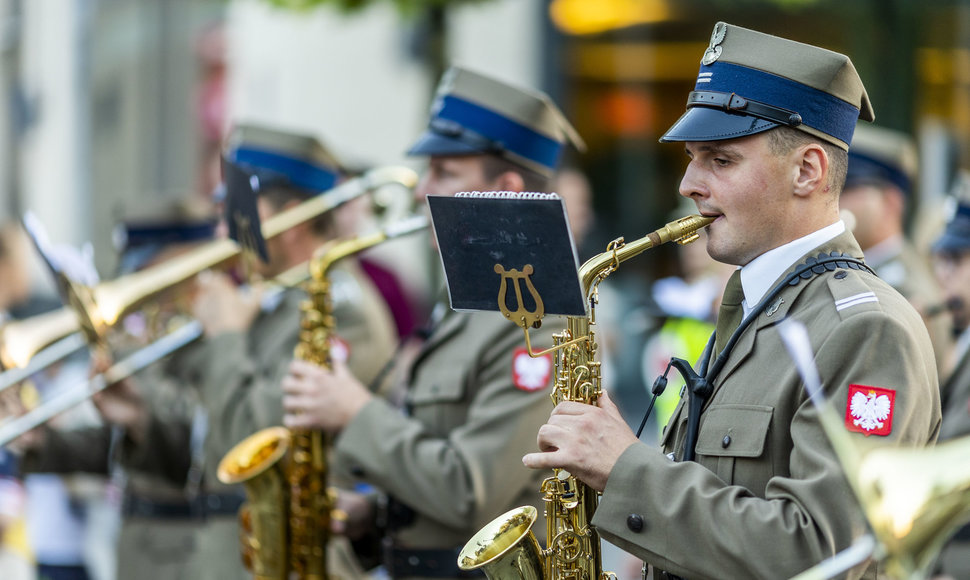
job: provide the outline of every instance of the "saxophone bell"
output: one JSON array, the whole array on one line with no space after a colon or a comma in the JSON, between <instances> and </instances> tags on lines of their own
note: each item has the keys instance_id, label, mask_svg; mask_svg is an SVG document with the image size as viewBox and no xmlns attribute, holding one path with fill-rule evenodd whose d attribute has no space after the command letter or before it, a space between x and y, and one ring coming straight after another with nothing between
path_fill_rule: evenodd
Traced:
<instances>
[{"instance_id":1,"label":"saxophone bell","mask_svg":"<svg viewBox=\"0 0 970 580\"><path fill-rule=\"evenodd\" d=\"M466 544L459 554L458 567L463 571L482 570L490 580L537 580L544 577L545 559L542 549L531 528L537 519L537 510L532 506L523 506L509 511L496 518L479 530Z\"/></svg>"}]
</instances>

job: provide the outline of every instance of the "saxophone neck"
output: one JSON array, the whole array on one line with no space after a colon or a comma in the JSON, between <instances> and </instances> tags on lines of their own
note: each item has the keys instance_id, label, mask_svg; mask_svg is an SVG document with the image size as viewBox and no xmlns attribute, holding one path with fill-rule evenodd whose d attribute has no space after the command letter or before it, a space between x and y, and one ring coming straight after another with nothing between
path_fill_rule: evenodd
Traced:
<instances>
[{"instance_id":1,"label":"saxophone neck","mask_svg":"<svg viewBox=\"0 0 970 580\"><path fill-rule=\"evenodd\" d=\"M674 241L682 245L692 242L698 238L698 231L712 222L714 218L695 215L690 215L671 222L639 239L626 244L621 237L609 244L607 251L592 257L582 265L579 272L583 290L586 295L597 281L603 279L614 271L621 262L634 257L647 250L670 241Z\"/></svg>"},{"instance_id":2,"label":"saxophone neck","mask_svg":"<svg viewBox=\"0 0 970 580\"><path fill-rule=\"evenodd\" d=\"M314 278L319 279L325 278L334 264L340 260L368 249L386 241L427 228L429 224L427 216L416 215L391 224L373 233L344 240L335 240L322 245L315 253L310 265L310 273Z\"/></svg>"}]
</instances>

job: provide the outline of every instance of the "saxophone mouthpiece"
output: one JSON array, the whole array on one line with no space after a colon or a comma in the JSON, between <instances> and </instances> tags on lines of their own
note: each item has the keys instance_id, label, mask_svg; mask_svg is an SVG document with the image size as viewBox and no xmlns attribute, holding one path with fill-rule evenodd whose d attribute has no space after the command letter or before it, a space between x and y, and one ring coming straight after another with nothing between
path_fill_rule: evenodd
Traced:
<instances>
[{"instance_id":1,"label":"saxophone mouthpiece","mask_svg":"<svg viewBox=\"0 0 970 580\"><path fill-rule=\"evenodd\" d=\"M673 222L667 226L672 230L672 238L677 244L684 245L696 241L699 237L698 231L712 222L716 218L697 215L689 215Z\"/></svg>"}]
</instances>

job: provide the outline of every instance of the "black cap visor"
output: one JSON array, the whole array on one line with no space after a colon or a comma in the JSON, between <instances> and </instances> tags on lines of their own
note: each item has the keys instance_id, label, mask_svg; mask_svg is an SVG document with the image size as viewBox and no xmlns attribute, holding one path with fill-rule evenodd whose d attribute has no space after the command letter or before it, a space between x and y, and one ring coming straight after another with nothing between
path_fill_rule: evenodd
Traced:
<instances>
[{"instance_id":1,"label":"black cap visor","mask_svg":"<svg viewBox=\"0 0 970 580\"><path fill-rule=\"evenodd\" d=\"M722 110L700 106L695 106L688 109L672 127L661 137L660 142L712 141L732 139L760 133L781 125L777 123L750 116L726 112Z\"/></svg>"}]
</instances>

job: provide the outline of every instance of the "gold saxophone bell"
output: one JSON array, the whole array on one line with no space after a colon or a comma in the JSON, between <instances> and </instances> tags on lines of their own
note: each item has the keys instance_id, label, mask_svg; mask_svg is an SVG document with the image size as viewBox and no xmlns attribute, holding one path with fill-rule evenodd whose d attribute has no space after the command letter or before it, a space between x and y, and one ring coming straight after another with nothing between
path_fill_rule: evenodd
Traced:
<instances>
[{"instance_id":1,"label":"gold saxophone bell","mask_svg":"<svg viewBox=\"0 0 970 580\"><path fill-rule=\"evenodd\" d=\"M284 515L275 503L263 499L280 497L286 494L286 480L281 472L280 461L290 449L290 432L282 427L271 427L260 431L248 437L233 447L219 463L216 476L225 484L246 483L247 503L241 508L239 518L241 526L240 537L243 564L252 571L256 580L281 578L279 571L286 570L287 544L285 535L272 533L280 529L285 529Z\"/></svg>"},{"instance_id":2,"label":"gold saxophone bell","mask_svg":"<svg viewBox=\"0 0 970 580\"><path fill-rule=\"evenodd\" d=\"M482 570L490 580L537 580L544 576L540 573L545 567L541 547L531 529L538 517L537 510L532 506L524 506L508 511L487 524L468 541L458 556L458 567L465 571Z\"/></svg>"}]
</instances>

